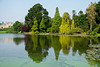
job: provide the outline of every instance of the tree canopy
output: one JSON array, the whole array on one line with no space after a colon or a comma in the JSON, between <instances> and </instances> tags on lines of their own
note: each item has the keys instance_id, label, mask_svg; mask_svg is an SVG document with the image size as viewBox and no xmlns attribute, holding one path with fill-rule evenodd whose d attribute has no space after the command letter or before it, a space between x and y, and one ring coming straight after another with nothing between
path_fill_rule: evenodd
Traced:
<instances>
[{"instance_id":1,"label":"tree canopy","mask_svg":"<svg viewBox=\"0 0 100 67\"><path fill-rule=\"evenodd\" d=\"M95 8L96 4L97 3L92 3L91 1L91 6L90 4L89 8L87 8L86 12L88 21L90 25L90 29L92 32L92 28L94 22L95 24L95 16L98 14L95 12L96 6Z\"/></svg>"},{"instance_id":2,"label":"tree canopy","mask_svg":"<svg viewBox=\"0 0 100 67\"><path fill-rule=\"evenodd\" d=\"M34 20L35 16L37 18L38 28L38 32L39 30L39 26L42 19L43 18L44 18L46 26L46 28L47 28L49 20L49 18L47 10L43 8L41 4L37 3L39 4L36 4L31 8L28 10L28 13L25 18L25 23L29 28L33 28L32 27L34 24Z\"/></svg>"},{"instance_id":3,"label":"tree canopy","mask_svg":"<svg viewBox=\"0 0 100 67\"><path fill-rule=\"evenodd\" d=\"M19 32L21 27L22 27L23 24L21 22L17 21L13 24L14 31L15 31Z\"/></svg>"}]
</instances>

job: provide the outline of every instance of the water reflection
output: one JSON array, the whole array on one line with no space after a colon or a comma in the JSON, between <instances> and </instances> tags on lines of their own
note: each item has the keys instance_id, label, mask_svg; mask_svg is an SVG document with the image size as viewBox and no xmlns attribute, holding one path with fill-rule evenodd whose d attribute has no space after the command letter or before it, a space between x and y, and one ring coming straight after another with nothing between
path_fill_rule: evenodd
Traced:
<instances>
[{"instance_id":1,"label":"water reflection","mask_svg":"<svg viewBox=\"0 0 100 67\"><path fill-rule=\"evenodd\" d=\"M49 49L52 48L54 49L55 56L55 60L58 61L59 59L59 58L60 53L61 49L64 55L69 55L70 51L71 48L72 50L72 56L75 56L77 51L80 56L83 55L85 55L86 60L87 60L90 65L90 66L94 66L98 65L96 66L100 67L100 54L98 54L99 58L94 60L92 60L88 59L93 57L88 57L88 55L91 55L92 56L89 52L87 53L88 50L93 50L91 49L95 50L95 49L90 47L89 45L91 45L100 44L100 38L96 37L76 37L62 36L63 35L57 36L48 36L40 35L42 36L36 35L31 35L33 36L27 35L26 34L25 38L15 38L13 39L16 44L17 45L21 43L23 40L25 43L25 49L28 53L28 55L34 62L39 63L43 61L48 55L49 53ZM100 46L98 49L100 50Z\"/></svg>"}]
</instances>

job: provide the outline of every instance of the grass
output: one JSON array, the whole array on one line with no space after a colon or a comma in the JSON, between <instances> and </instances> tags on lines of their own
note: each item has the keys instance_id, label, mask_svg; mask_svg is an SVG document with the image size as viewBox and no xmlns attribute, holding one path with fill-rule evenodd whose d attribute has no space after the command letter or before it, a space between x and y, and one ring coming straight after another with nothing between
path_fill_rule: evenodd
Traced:
<instances>
[{"instance_id":1,"label":"grass","mask_svg":"<svg viewBox=\"0 0 100 67\"><path fill-rule=\"evenodd\" d=\"M0 33L6 33L6 31L0 31Z\"/></svg>"},{"instance_id":2,"label":"grass","mask_svg":"<svg viewBox=\"0 0 100 67\"><path fill-rule=\"evenodd\" d=\"M99 35L100 35L100 34L96 34Z\"/></svg>"}]
</instances>

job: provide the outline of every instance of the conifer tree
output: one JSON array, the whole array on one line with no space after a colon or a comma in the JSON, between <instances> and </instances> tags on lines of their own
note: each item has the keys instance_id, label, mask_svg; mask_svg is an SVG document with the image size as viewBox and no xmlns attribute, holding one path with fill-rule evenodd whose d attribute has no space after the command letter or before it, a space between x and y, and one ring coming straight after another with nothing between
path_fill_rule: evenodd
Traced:
<instances>
[{"instance_id":1,"label":"conifer tree","mask_svg":"<svg viewBox=\"0 0 100 67\"><path fill-rule=\"evenodd\" d=\"M54 18L52 24L52 32L57 33L59 32L59 28L61 24L61 18L59 12L58 7L56 7L56 10Z\"/></svg>"},{"instance_id":2,"label":"conifer tree","mask_svg":"<svg viewBox=\"0 0 100 67\"><path fill-rule=\"evenodd\" d=\"M40 25L40 32L45 32L46 27L45 24L44 18L42 18Z\"/></svg>"}]
</instances>

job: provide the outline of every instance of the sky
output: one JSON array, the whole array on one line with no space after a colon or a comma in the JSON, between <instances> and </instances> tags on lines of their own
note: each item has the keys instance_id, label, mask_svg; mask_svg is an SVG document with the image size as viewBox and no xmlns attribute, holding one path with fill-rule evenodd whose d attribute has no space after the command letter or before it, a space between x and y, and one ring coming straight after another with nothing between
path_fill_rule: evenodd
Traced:
<instances>
[{"instance_id":1,"label":"sky","mask_svg":"<svg viewBox=\"0 0 100 67\"><path fill-rule=\"evenodd\" d=\"M60 16L62 17L64 13L64 12L68 12L70 15L71 18L72 16L72 10L76 10L77 14L81 9L85 14L86 8L88 8L89 4L92 2L96 2L96 3L100 1L98 0L0 0L0 23L3 22L13 22L18 21L23 22L26 20L24 19L27 14L28 14L28 10L33 6L38 3L40 3L46 10L47 8L48 13L49 11L49 15L52 19L53 18L55 14L55 10L57 6L59 8Z\"/></svg>"}]
</instances>

